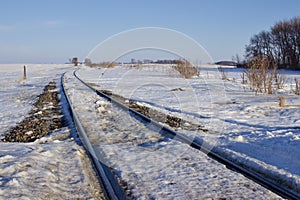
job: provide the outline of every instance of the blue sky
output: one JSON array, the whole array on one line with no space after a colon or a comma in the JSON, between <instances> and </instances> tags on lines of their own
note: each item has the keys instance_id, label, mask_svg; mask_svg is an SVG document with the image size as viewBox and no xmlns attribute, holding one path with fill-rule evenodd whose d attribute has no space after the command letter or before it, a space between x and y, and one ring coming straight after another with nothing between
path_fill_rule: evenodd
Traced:
<instances>
[{"instance_id":1,"label":"blue sky","mask_svg":"<svg viewBox=\"0 0 300 200\"><path fill-rule=\"evenodd\" d=\"M184 1L170 0L152 0L145 1L141 0L127 1L65 0L53 0L49 1L33 0L0 0L0 63L63 63L76 56L83 60L95 46L109 37L120 32L135 28L146 27L159 27L171 29L181 32L191 37L204 47L215 61L220 60L230 60L234 54L244 55L244 46L249 42L251 36L263 30L268 30L274 23L300 15L300 0L294 0L188 0Z\"/></svg>"}]
</instances>

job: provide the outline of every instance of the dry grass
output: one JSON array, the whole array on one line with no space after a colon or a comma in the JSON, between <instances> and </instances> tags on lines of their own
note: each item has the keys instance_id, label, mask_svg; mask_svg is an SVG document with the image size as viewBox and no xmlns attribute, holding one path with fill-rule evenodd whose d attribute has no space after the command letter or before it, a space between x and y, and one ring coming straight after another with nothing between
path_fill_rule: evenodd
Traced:
<instances>
[{"instance_id":1,"label":"dry grass","mask_svg":"<svg viewBox=\"0 0 300 200\"><path fill-rule=\"evenodd\" d=\"M286 105L286 97L284 96L280 96L279 99L279 106L281 107L285 107Z\"/></svg>"},{"instance_id":2,"label":"dry grass","mask_svg":"<svg viewBox=\"0 0 300 200\"><path fill-rule=\"evenodd\" d=\"M188 79L199 75L199 72L196 67L193 66L189 61L185 60L178 60L175 66L172 66L172 68L179 72L180 75L184 78Z\"/></svg>"},{"instance_id":3,"label":"dry grass","mask_svg":"<svg viewBox=\"0 0 300 200\"><path fill-rule=\"evenodd\" d=\"M112 68L118 65L117 64L116 62L102 62L100 63L92 63L88 66L92 67L107 68Z\"/></svg>"},{"instance_id":4,"label":"dry grass","mask_svg":"<svg viewBox=\"0 0 300 200\"><path fill-rule=\"evenodd\" d=\"M247 84L246 75L245 74L247 73L243 72L241 75L242 80L242 84Z\"/></svg>"},{"instance_id":5,"label":"dry grass","mask_svg":"<svg viewBox=\"0 0 300 200\"><path fill-rule=\"evenodd\" d=\"M287 77L283 74L279 74L277 73L275 77L275 83L277 87L277 89L283 89L285 84L289 81L288 80Z\"/></svg>"},{"instance_id":6,"label":"dry grass","mask_svg":"<svg viewBox=\"0 0 300 200\"><path fill-rule=\"evenodd\" d=\"M227 74L223 68L219 68L219 70L221 73L221 79L223 80L230 81L230 79L229 79Z\"/></svg>"},{"instance_id":7,"label":"dry grass","mask_svg":"<svg viewBox=\"0 0 300 200\"><path fill-rule=\"evenodd\" d=\"M295 78L295 93L296 95L300 95L300 81L299 80Z\"/></svg>"},{"instance_id":8,"label":"dry grass","mask_svg":"<svg viewBox=\"0 0 300 200\"><path fill-rule=\"evenodd\" d=\"M270 70L272 66L268 58L262 57L256 57L252 59L252 60L249 64L248 68L245 72L246 77L251 89L255 91L257 93L263 93L272 94L273 92L273 85L276 81L277 71L277 67L275 66Z\"/></svg>"}]
</instances>

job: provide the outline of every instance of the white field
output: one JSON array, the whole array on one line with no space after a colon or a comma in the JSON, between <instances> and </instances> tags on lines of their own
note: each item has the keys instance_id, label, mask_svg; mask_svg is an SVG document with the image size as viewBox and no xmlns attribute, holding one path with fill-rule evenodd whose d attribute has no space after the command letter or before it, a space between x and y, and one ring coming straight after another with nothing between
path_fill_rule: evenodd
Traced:
<instances>
[{"instance_id":1,"label":"white field","mask_svg":"<svg viewBox=\"0 0 300 200\"><path fill-rule=\"evenodd\" d=\"M91 167L91 164L87 156L83 147L77 142L74 127L60 129L45 137L31 143L0 143L0 199L100 199L100 191L95 174ZM0 111L0 138L4 135L7 130L26 117L37 97L42 92L44 87L51 81L55 80L59 80L62 73L72 69L67 65L39 65L27 64L27 80L23 80L23 65L19 64L0 64L0 100L1 104Z\"/></svg>"},{"instance_id":2,"label":"white field","mask_svg":"<svg viewBox=\"0 0 300 200\"><path fill-rule=\"evenodd\" d=\"M249 198L252 199L282 199L276 195L241 175L228 169L223 165L211 159L201 152L192 148L188 145L180 142L175 139L170 139L162 137L155 131L150 128L152 124L146 124L141 122L124 111L98 96L92 91L75 79L72 73L68 71L65 81L67 92L89 138L98 155L99 160L114 171L117 177L121 178L126 184L135 198L140 199L218 199L222 198L237 199ZM98 71L86 69L83 69L78 72L83 77L88 78L90 73L94 74Z\"/></svg>"},{"instance_id":3,"label":"white field","mask_svg":"<svg viewBox=\"0 0 300 200\"><path fill-rule=\"evenodd\" d=\"M241 85L241 69L227 69L227 75L230 80L223 82L214 68L201 69L201 75L189 80L185 80L169 70L165 66L135 69L127 69L120 67L109 69L92 69L82 66L78 74L88 82L97 84L99 89L108 89L114 92L170 114L176 115L198 124L203 125L210 131L206 134L201 132L185 131L190 137L202 137L219 150L241 162L260 169L264 172L294 185L295 190L299 187L300 177L300 134L299 125L300 97L292 94L294 77L300 78L299 72L285 72L289 81L284 89L271 96L267 95L256 95L248 89L247 85ZM95 185L94 176L82 146L78 145L75 138L63 139L64 135L73 134L73 130L65 128L37 141L26 144L0 143L0 199L31 199L37 197L41 199L49 198L64 199L68 198L95 199L99 196L99 188ZM181 173L199 172L199 177L190 182L178 179L176 173L170 174L166 173L160 176L161 167L147 169L151 177L137 177L145 181L155 178L158 183L154 197L174 198L177 191L166 196L159 196L168 194L170 185L174 180L179 186L195 188L191 196L203 191L202 197L213 197L221 194L225 197L240 198L242 193L246 197L252 198L275 199L276 195L262 189L253 183L249 185L246 179L239 175L229 171L204 156L193 158L200 153L190 149L185 149L183 144L185 159L194 161L196 165L186 167L182 161ZM0 85L1 118L0 125L1 129L0 137L11 127L25 117L37 95L41 93L46 84L54 79L59 79L61 74L66 71L72 71L72 67L65 65L28 65L28 80L22 81L23 65L0 65L1 78ZM145 169L143 162L139 164L137 160L153 163L158 162L164 165L170 164L169 147L160 144L166 148L162 153L165 159L161 159L152 155L148 160L144 160L145 151L128 158L124 156L129 151L140 150L132 146L113 149L114 145L107 145L103 147L114 156L116 165L125 178L132 178L129 172L133 170L138 172ZM95 103L98 97L88 94L85 89L80 89L76 94L77 86L71 78L66 81L70 84L69 93L73 100L79 102L77 109L86 114L83 118L99 121L99 117L95 110ZM287 95L287 107L282 108L278 106L278 95ZM181 148L181 144L174 142L173 148ZM238 184L249 186L240 191ZM144 188L154 187L144 182ZM86 99L92 104L84 107ZM123 160L127 161L136 165L125 164ZM199 161L205 168L198 168ZM183 91L179 90L171 91L180 87ZM90 127L95 131L98 127ZM171 180L164 180L167 176ZM216 171L218 176L213 175Z\"/></svg>"},{"instance_id":4,"label":"white field","mask_svg":"<svg viewBox=\"0 0 300 200\"><path fill-rule=\"evenodd\" d=\"M249 90L249 86L241 84L241 76L243 69L224 69L229 81L221 81L221 75L217 69L211 66L202 66L200 76L187 80L180 78L176 72L170 71L167 66L153 66L134 68L125 68L121 66L109 69L93 69L82 67L78 74L86 81L98 85L99 89L111 90L115 93L134 100L151 107L183 118L198 124L203 125L210 131L206 134L201 132L183 131L192 138L198 137L203 138L219 151L237 161L246 164L279 181L300 192L300 152L299 148L300 142L300 98L293 93L295 86L294 78L300 79L300 72L292 71L280 71L286 78L286 83L283 89L275 90L273 95L256 94ZM279 107L279 96L286 96L286 107ZM184 91L172 90L180 87Z\"/></svg>"}]
</instances>

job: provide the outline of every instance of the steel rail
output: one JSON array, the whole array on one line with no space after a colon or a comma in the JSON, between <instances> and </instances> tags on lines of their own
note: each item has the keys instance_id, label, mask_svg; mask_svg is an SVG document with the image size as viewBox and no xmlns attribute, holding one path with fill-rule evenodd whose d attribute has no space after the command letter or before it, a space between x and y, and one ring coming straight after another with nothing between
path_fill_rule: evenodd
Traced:
<instances>
[{"instance_id":1,"label":"steel rail","mask_svg":"<svg viewBox=\"0 0 300 200\"><path fill-rule=\"evenodd\" d=\"M73 73L76 78L93 91L98 95L104 98L123 109L128 111L141 118L146 122L152 124L164 132L159 134L166 134L171 135L175 138L206 154L213 159L225 165L229 169L236 171L242 174L246 177L252 180L282 197L288 199L300 199L300 194L286 188L280 186L273 181L264 177L262 174L260 174L252 169L246 168L239 165L235 163L224 157L215 151L207 142L202 139L198 138L199 139L193 139L189 137L182 133L176 131L142 114L115 99L108 95L96 89L84 81L79 77L77 75L75 70Z\"/></svg>"},{"instance_id":2,"label":"steel rail","mask_svg":"<svg viewBox=\"0 0 300 200\"><path fill-rule=\"evenodd\" d=\"M122 199L126 199L124 192L119 185L115 179L109 167L102 163L99 158L96 154L92 145L89 140L84 128L83 127L77 115L67 94L65 88L63 81L64 75L65 77L65 72L61 77L61 85L63 93L65 96L67 101L71 116L73 120L76 127L78 133L87 151L87 152L92 160L96 169L96 171L98 175L101 187L107 199L115 200L119 199L124 200Z\"/></svg>"}]
</instances>

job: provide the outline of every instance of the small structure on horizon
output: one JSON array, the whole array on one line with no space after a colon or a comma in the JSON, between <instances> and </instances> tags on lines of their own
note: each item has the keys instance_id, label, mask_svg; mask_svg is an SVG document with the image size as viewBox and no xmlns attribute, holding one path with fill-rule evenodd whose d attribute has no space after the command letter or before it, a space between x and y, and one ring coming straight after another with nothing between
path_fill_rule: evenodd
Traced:
<instances>
[{"instance_id":1,"label":"small structure on horizon","mask_svg":"<svg viewBox=\"0 0 300 200\"><path fill-rule=\"evenodd\" d=\"M238 64L236 62L232 61L218 61L220 62L215 62L216 65L226 66L237 67Z\"/></svg>"},{"instance_id":2,"label":"small structure on horizon","mask_svg":"<svg viewBox=\"0 0 300 200\"><path fill-rule=\"evenodd\" d=\"M73 63L75 67L76 66L78 65L78 59L79 58L75 57L73 58L72 59L72 65Z\"/></svg>"}]
</instances>

